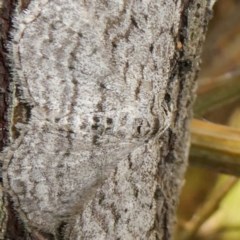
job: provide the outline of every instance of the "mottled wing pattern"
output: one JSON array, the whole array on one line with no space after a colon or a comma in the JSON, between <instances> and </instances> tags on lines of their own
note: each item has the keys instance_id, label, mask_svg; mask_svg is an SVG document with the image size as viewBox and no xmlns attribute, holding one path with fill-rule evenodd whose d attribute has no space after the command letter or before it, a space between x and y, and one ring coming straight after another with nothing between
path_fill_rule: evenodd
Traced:
<instances>
[{"instance_id":1,"label":"mottled wing pattern","mask_svg":"<svg viewBox=\"0 0 240 240\"><path fill-rule=\"evenodd\" d=\"M15 84L20 93L20 101L27 103L31 109L30 118L27 124L20 129L22 139L12 143L13 154L5 159L5 183L18 211L27 224L48 232L54 232L62 220L78 213L88 198L104 180L121 159L125 158L139 146L146 143L164 130L169 123L162 105L165 87L168 76L162 72L162 65L170 66L170 62L161 62L172 51L173 41L169 33L171 16L164 15L165 11L159 12L160 7L158 1L122 1L112 0L108 1L58 0L33 0L25 12L16 14L10 53ZM158 22L164 22L167 31L158 28ZM166 39L164 48L159 44Z\"/></svg>"}]
</instances>

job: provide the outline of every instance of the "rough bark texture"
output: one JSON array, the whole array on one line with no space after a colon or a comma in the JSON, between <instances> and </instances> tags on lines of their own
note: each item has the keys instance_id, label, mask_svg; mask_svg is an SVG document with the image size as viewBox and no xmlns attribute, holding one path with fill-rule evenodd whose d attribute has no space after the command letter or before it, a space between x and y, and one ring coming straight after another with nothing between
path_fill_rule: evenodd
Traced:
<instances>
[{"instance_id":1,"label":"rough bark texture","mask_svg":"<svg viewBox=\"0 0 240 240\"><path fill-rule=\"evenodd\" d=\"M162 0L148 1L100 1L35 0L28 5L27 1L17 9L14 18L14 28L11 32L13 41L9 46L9 56L13 80L11 86L13 105L8 115L11 145L3 152L4 164L4 172L3 176L5 199L15 209L27 232L35 239L170 239L175 217L175 210L186 167L189 144L188 122L191 116L191 108L194 97L195 77L199 67L199 56L210 14L211 2L207 0L166 1ZM27 12L21 10L28 6Z\"/></svg>"},{"instance_id":2,"label":"rough bark texture","mask_svg":"<svg viewBox=\"0 0 240 240\"><path fill-rule=\"evenodd\" d=\"M2 151L3 147L6 146L8 140L7 125L8 125L7 118L7 111L9 100L8 92L9 76L10 76L7 61L7 57L6 43L8 39L8 34L10 27L10 17L12 13L14 2L10 0L6 1L1 0L0 3L0 151ZM0 165L1 169L0 170L0 239L4 239L6 233L5 231L7 227L7 222L10 217L7 217L10 215L7 210L7 206L6 202L3 197L2 178L2 164L3 162L1 158ZM13 222L12 220L12 225L14 225Z\"/></svg>"}]
</instances>

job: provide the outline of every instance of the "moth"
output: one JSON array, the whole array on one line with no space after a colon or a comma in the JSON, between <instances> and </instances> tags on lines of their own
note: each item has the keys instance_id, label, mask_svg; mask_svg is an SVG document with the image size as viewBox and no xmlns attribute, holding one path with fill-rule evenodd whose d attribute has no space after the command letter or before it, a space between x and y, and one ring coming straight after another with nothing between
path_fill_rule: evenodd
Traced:
<instances>
[{"instance_id":1,"label":"moth","mask_svg":"<svg viewBox=\"0 0 240 240\"><path fill-rule=\"evenodd\" d=\"M12 108L9 112L9 119L12 123L11 130L11 143L2 154L4 159L3 176L4 186L13 203L18 214L29 232L37 231L56 235L59 227L78 215L122 159L125 158L141 145L157 140L167 129L171 122L171 111L164 99L164 90L168 79L161 71L160 57L169 53L172 49L160 48L160 39L170 37L161 33L156 24L162 16L154 12L157 1L122 1L112 0L108 1L60 0L33 0L25 11L16 10L9 48L9 56L13 79L12 83ZM24 105L27 116L25 121L16 121L17 108ZM154 13L145 18L149 9Z\"/></svg>"}]
</instances>

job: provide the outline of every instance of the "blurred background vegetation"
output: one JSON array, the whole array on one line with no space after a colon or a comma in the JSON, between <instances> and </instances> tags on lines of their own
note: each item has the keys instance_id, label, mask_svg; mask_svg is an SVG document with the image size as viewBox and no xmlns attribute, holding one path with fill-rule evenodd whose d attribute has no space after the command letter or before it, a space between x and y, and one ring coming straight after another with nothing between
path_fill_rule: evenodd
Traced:
<instances>
[{"instance_id":1,"label":"blurred background vegetation","mask_svg":"<svg viewBox=\"0 0 240 240\"><path fill-rule=\"evenodd\" d=\"M194 112L194 119L191 126L192 136L192 144L190 154L190 159L189 168L186 174L186 181L183 190L178 210L178 222L175 234L175 240L240 240L240 181L237 180L240 175L240 0L218 0L215 6L214 12L214 16L211 20L207 37L202 56L202 68L199 75L198 97L195 103Z\"/></svg>"}]
</instances>

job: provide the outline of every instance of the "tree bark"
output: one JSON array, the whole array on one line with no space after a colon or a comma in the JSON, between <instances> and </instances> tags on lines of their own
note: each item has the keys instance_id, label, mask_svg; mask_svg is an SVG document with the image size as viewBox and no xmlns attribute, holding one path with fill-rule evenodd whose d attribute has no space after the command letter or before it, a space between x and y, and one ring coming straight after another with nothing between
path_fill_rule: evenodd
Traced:
<instances>
[{"instance_id":1,"label":"tree bark","mask_svg":"<svg viewBox=\"0 0 240 240\"><path fill-rule=\"evenodd\" d=\"M28 1L23 1L16 10L13 27L11 31L12 38L8 54L10 61L4 71L13 73L10 88L13 100L9 101L12 105L8 111L9 140L11 144L3 152L4 163L3 170L4 202L8 208L6 215L10 216L10 209L15 209L14 213L22 224L19 228L24 229L21 238L45 239L170 239L175 221L175 211L186 168L189 148L189 126L196 85L196 75L199 69L200 55L213 2L208 0L157 1L100 1L34 0L28 6ZM11 236L8 223L6 228L5 239L17 239ZM27 6L29 11L22 12Z\"/></svg>"}]
</instances>

